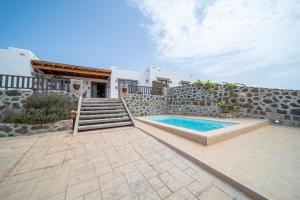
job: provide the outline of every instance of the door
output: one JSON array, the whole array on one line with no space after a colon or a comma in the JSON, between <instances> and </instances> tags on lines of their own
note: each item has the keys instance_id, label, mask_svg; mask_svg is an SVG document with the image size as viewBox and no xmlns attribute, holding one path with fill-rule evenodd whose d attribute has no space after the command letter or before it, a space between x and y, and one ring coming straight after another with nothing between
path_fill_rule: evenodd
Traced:
<instances>
[{"instance_id":1,"label":"door","mask_svg":"<svg viewBox=\"0 0 300 200\"><path fill-rule=\"evenodd\" d=\"M91 97L94 98L106 98L106 84L104 83L92 82L92 86Z\"/></svg>"}]
</instances>

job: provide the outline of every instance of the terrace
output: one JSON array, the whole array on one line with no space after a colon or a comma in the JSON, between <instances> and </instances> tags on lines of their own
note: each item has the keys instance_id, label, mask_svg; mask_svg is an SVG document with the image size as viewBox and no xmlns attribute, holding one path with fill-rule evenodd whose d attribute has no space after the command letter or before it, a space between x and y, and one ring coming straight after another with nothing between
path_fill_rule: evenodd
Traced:
<instances>
[{"instance_id":1,"label":"terrace","mask_svg":"<svg viewBox=\"0 0 300 200\"><path fill-rule=\"evenodd\" d=\"M146 0L36 1L32 0L22 1L1 1L0 62L0 200L300 200L300 0Z\"/></svg>"},{"instance_id":2,"label":"terrace","mask_svg":"<svg viewBox=\"0 0 300 200\"><path fill-rule=\"evenodd\" d=\"M192 84L173 88L157 88L123 85L120 91L120 100L116 99L106 100L85 98L79 101L78 109L84 112L77 114L78 131L87 129L79 126L90 121L98 124L90 126L93 130L76 132L72 130L48 132L41 134L34 131L34 135L5 138L0 140L1 163L0 180L0 198L5 199L93 199L299 199L300 152L299 147L300 132L298 115L300 91L259 88L239 86L233 90L241 107L238 111L227 113L218 108L218 100L226 97L230 98L230 91L226 85L214 85L209 89ZM168 125L162 126L158 124L149 123L148 119L154 116L179 116L195 120L210 120L233 124L233 126L204 132ZM94 112L102 112L98 115L118 115L131 126L115 128L104 128L116 118L90 119ZM113 108L121 109L120 113L110 114L103 113L104 103ZM1 95L6 95L7 91L12 91L28 89L38 91L35 85L31 88L15 88L5 89ZM212 140L195 139L191 134L210 137L216 135ZM55 88L41 88L54 92ZM55 89L60 91L62 86Z\"/></svg>"}]
</instances>

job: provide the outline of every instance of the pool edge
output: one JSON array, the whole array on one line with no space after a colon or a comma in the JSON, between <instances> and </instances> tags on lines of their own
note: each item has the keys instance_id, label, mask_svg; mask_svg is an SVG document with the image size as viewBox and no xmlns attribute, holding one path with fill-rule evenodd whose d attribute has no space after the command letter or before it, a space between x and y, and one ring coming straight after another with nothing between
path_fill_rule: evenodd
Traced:
<instances>
[{"instance_id":1,"label":"pool edge","mask_svg":"<svg viewBox=\"0 0 300 200\"><path fill-rule=\"evenodd\" d=\"M206 146L214 144L246 133L265 126L269 124L268 120L259 119L261 120L252 120L251 122L245 123L240 123L237 125L219 129L214 130L205 132L198 131L166 124L158 122L147 120L147 119L155 116L148 116L144 117L135 117L135 119L142 122L153 126L169 132L191 140L197 142ZM223 122L219 119L215 120L221 122ZM168 115L159 115L162 116L170 116ZM180 116L183 117L190 117L188 116ZM237 122L233 122L231 123L235 123ZM193 118L197 119L196 117ZM174 115L177 116L179 115Z\"/></svg>"}]
</instances>

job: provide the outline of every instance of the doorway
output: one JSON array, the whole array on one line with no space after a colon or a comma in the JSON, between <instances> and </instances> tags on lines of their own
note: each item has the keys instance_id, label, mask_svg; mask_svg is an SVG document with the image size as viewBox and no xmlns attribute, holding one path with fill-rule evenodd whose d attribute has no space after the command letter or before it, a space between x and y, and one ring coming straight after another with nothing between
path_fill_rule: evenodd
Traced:
<instances>
[{"instance_id":1,"label":"doorway","mask_svg":"<svg viewBox=\"0 0 300 200\"><path fill-rule=\"evenodd\" d=\"M106 98L106 83L92 82L91 85L92 83L92 87L91 96L93 98Z\"/></svg>"}]
</instances>

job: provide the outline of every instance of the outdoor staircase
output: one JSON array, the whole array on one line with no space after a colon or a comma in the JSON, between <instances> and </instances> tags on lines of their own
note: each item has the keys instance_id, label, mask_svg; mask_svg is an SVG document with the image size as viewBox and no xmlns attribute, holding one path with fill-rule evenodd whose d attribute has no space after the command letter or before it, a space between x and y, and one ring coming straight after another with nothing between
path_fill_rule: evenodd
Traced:
<instances>
[{"instance_id":1,"label":"outdoor staircase","mask_svg":"<svg viewBox=\"0 0 300 200\"><path fill-rule=\"evenodd\" d=\"M111 99L89 98L84 98L81 105L80 114L78 124L78 131L83 131L99 129L108 128L118 127L129 126L133 124L127 111L123 103L120 99Z\"/></svg>"}]
</instances>

